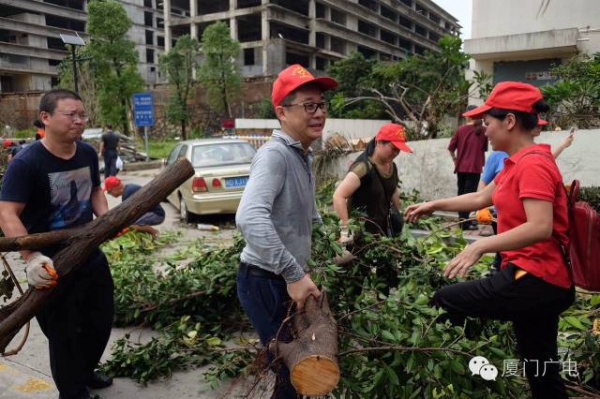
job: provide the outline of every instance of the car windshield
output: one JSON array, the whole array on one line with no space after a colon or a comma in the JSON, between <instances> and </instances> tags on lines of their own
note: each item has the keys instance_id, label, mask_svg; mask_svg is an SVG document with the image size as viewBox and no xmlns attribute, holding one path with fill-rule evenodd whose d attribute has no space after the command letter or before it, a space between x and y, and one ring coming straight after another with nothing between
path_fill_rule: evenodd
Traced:
<instances>
[{"instance_id":1,"label":"car windshield","mask_svg":"<svg viewBox=\"0 0 600 399\"><path fill-rule=\"evenodd\" d=\"M218 144L198 145L193 147L192 152L192 163L194 167L209 167L239 164L250 163L256 151L249 143L219 143Z\"/></svg>"}]
</instances>

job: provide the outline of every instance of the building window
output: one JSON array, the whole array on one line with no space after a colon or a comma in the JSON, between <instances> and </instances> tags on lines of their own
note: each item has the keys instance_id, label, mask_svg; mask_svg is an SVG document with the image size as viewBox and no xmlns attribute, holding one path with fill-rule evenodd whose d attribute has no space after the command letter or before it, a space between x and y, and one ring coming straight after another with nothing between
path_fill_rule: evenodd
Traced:
<instances>
[{"instance_id":1,"label":"building window","mask_svg":"<svg viewBox=\"0 0 600 399\"><path fill-rule=\"evenodd\" d=\"M427 37L427 31L424 27L419 25L415 25L415 32L420 35L424 37Z\"/></svg>"},{"instance_id":2,"label":"building window","mask_svg":"<svg viewBox=\"0 0 600 399\"><path fill-rule=\"evenodd\" d=\"M144 22L145 26L149 27L153 27L153 13L151 12L144 12Z\"/></svg>"},{"instance_id":3,"label":"building window","mask_svg":"<svg viewBox=\"0 0 600 399\"><path fill-rule=\"evenodd\" d=\"M157 27L158 28L164 28L164 19L162 18L158 18L156 19Z\"/></svg>"},{"instance_id":4,"label":"building window","mask_svg":"<svg viewBox=\"0 0 600 399\"><path fill-rule=\"evenodd\" d=\"M146 49L146 62L152 64L154 63L154 50L150 49Z\"/></svg>"},{"instance_id":5,"label":"building window","mask_svg":"<svg viewBox=\"0 0 600 399\"><path fill-rule=\"evenodd\" d=\"M147 30L145 31L146 45L154 45L154 40L153 31L149 30Z\"/></svg>"},{"instance_id":6,"label":"building window","mask_svg":"<svg viewBox=\"0 0 600 399\"><path fill-rule=\"evenodd\" d=\"M325 36L323 33L319 32L317 32L316 35L316 47L321 49L325 49Z\"/></svg>"},{"instance_id":7,"label":"building window","mask_svg":"<svg viewBox=\"0 0 600 399\"><path fill-rule=\"evenodd\" d=\"M378 5L376 1L372 0L359 0L359 4L373 11L377 12L378 10L377 5Z\"/></svg>"},{"instance_id":8,"label":"building window","mask_svg":"<svg viewBox=\"0 0 600 399\"><path fill-rule=\"evenodd\" d=\"M164 48L165 44L165 40L163 36L157 36L157 46L162 47Z\"/></svg>"},{"instance_id":9,"label":"building window","mask_svg":"<svg viewBox=\"0 0 600 399\"><path fill-rule=\"evenodd\" d=\"M331 21L338 24L345 26L346 26L346 14L333 8L331 10Z\"/></svg>"},{"instance_id":10,"label":"building window","mask_svg":"<svg viewBox=\"0 0 600 399\"><path fill-rule=\"evenodd\" d=\"M413 1L411 0L401 0L401 2L410 8L412 8L413 4Z\"/></svg>"},{"instance_id":11,"label":"building window","mask_svg":"<svg viewBox=\"0 0 600 399\"><path fill-rule=\"evenodd\" d=\"M358 31L361 33L368 35L372 37L377 37L377 27L374 25L366 22L362 20L358 20Z\"/></svg>"},{"instance_id":12,"label":"building window","mask_svg":"<svg viewBox=\"0 0 600 399\"><path fill-rule=\"evenodd\" d=\"M391 44L395 44L396 40L396 35L388 31L381 29L380 32L380 38L381 40Z\"/></svg>"},{"instance_id":13,"label":"building window","mask_svg":"<svg viewBox=\"0 0 600 399\"><path fill-rule=\"evenodd\" d=\"M244 65L246 66L250 66L255 65L255 49L253 48L248 48L243 50L244 60Z\"/></svg>"},{"instance_id":14,"label":"building window","mask_svg":"<svg viewBox=\"0 0 600 399\"><path fill-rule=\"evenodd\" d=\"M324 5L320 3L316 3L316 18L325 18L325 13L326 9Z\"/></svg>"},{"instance_id":15,"label":"building window","mask_svg":"<svg viewBox=\"0 0 600 399\"><path fill-rule=\"evenodd\" d=\"M321 71L325 71L327 67L328 64L327 59L320 57L316 57L316 69Z\"/></svg>"},{"instance_id":16,"label":"building window","mask_svg":"<svg viewBox=\"0 0 600 399\"><path fill-rule=\"evenodd\" d=\"M144 7L151 8L153 8L152 0L144 0Z\"/></svg>"},{"instance_id":17,"label":"building window","mask_svg":"<svg viewBox=\"0 0 600 399\"><path fill-rule=\"evenodd\" d=\"M383 5L381 7L381 14L383 17L395 22L397 18L397 15L395 11Z\"/></svg>"},{"instance_id":18,"label":"building window","mask_svg":"<svg viewBox=\"0 0 600 399\"><path fill-rule=\"evenodd\" d=\"M331 51L344 55L346 54L346 44L345 40L333 36L330 38L331 46Z\"/></svg>"},{"instance_id":19,"label":"building window","mask_svg":"<svg viewBox=\"0 0 600 399\"><path fill-rule=\"evenodd\" d=\"M399 25L409 30L412 30L412 21L409 20L409 19L402 17L404 16L399 16Z\"/></svg>"},{"instance_id":20,"label":"building window","mask_svg":"<svg viewBox=\"0 0 600 399\"><path fill-rule=\"evenodd\" d=\"M429 17L430 19L430 20L439 25L441 20L437 15L430 13Z\"/></svg>"}]
</instances>

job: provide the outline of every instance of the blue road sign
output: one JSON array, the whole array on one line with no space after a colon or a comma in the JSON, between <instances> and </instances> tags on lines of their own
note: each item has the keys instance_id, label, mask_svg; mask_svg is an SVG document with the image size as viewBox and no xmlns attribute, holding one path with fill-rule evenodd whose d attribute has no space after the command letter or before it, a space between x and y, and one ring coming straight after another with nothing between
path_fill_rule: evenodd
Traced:
<instances>
[{"instance_id":1,"label":"blue road sign","mask_svg":"<svg viewBox=\"0 0 600 399\"><path fill-rule=\"evenodd\" d=\"M134 113L135 125L138 127L150 127L154 125L154 113L153 100L152 93L134 93L133 97L134 109Z\"/></svg>"}]
</instances>

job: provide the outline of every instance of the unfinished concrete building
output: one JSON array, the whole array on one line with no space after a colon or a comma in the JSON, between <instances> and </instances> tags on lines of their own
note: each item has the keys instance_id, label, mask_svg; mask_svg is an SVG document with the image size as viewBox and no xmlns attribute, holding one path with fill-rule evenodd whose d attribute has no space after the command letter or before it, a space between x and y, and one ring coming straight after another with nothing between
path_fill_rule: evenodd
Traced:
<instances>
[{"instance_id":1,"label":"unfinished concrete building","mask_svg":"<svg viewBox=\"0 0 600 399\"><path fill-rule=\"evenodd\" d=\"M229 25L232 37L240 42L243 53L241 57L242 68L244 75L273 75L289 64L299 63L318 70L325 70L329 64L356 51L368 58L394 60L438 48L437 43L441 36L448 34L458 35L460 28L456 19L430 0L235 0L213 1L191 0L155 0L164 5L165 36L166 50L174 37L187 33L199 38L206 26L217 21L225 21Z\"/></svg>"},{"instance_id":2,"label":"unfinished concrete building","mask_svg":"<svg viewBox=\"0 0 600 399\"><path fill-rule=\"evenodd\" d=\"M225 21L230 27L232 37L241 43L240 63L245 76L273 75L290 63L300 63L322 71L332 62L357 51L368 57L393 60L430 50L436 50L439 38L445 34L458 35L460 27L456 19L430 0L119 0L134 23L128 34L136 44L139 55L139 70L148 84L163 82L158 69L159 56L171 48L179 36L188 34L199 39L206 26L217 21ZM57 82L57 66L69 53L60 37L61 34L77 34L86 39L87 0L0 0L0 93L18 93L50 90Z\"/></svg>"}]
</instances>

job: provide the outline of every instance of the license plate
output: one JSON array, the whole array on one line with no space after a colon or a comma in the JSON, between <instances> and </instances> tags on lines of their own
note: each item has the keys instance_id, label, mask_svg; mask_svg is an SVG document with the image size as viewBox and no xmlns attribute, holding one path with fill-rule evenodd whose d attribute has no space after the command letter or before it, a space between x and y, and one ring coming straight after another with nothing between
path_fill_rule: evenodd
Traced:
<instances>
[{"instance_id":1,"label":"license plate","mask_svg":"<svg viewBox=\"0 0 600 399\"><path fill-rule=\"evenodd\" d=\"M226 178L225 181L225 187L228 188L236 188L245 187L245 184L246 186L248 180L248 176L243 177Z\"/></svg>"}]
</instances>

